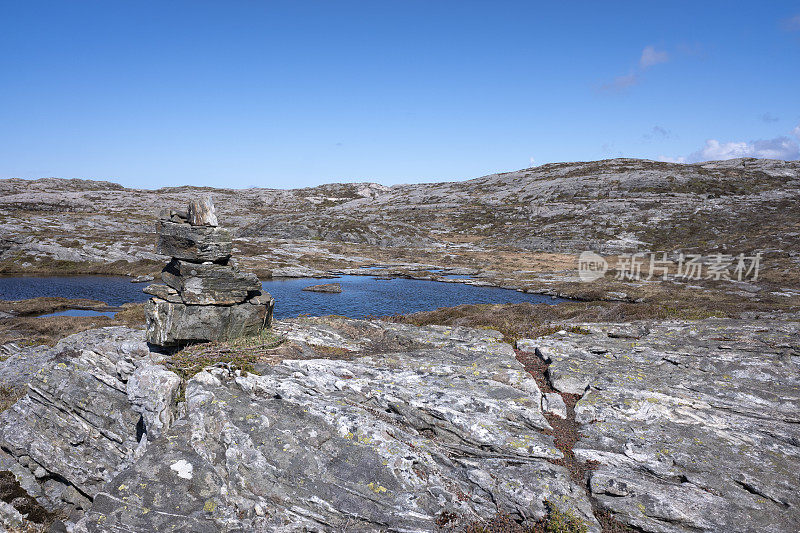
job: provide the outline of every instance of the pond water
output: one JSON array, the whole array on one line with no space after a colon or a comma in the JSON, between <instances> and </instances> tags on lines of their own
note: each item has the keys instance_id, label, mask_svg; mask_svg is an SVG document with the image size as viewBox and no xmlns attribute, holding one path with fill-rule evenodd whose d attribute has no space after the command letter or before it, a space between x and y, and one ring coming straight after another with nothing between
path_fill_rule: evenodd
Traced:
<instances>
[{"instance_id":1,"label":"pond water","mask_svg":"<svg viewBox=\"0 0 800 533\"><path fill-rule=\"evenodd\" d=\"M294 278L265 281L262 287L276 299L275 318L295 317L301 315L322 315L333 314L356 318L410 313L463 304L492 303L519 303L523 302L555 304L565 300L493 287L479 287L458 283L448 283L398 278L383 281L370 276L348 276L331 279ZM69 298L85 298L103 301L114 307L130 302L144 302L150 297L141 291L149 283L131 283L130 278L119 276L60 276L56 277L0 277L0 299L9 300L25 299L42 296L59 296ZM333 282L342 284L343 293L336 294L301 291L306 286Z\"/></svg>"},{"instance_id":2,"label":"pond water","mask_svg":"<svg viewBox=\"0 0 800 533\"><path fill-rule=\"evenodd\" d=\"M0 277L0 299L7 300L18 300L39 297L51 297L82 298L102 301L113 307L117 307L129 302L144 302L150 297L141 291L149 283L132 283L130 277L117 276L25 276L23 277Z\"/></svg>"},{"instance_id":3,"label":"pond water","mask_svg":"<svg viewBox=\"0 0 800 533\"><path fill-rule=\"evenodd\" d=\"M59 316L83 317L100 316L107 316L113 318L116 313L112 311L102 311L78 309L70 309L66 310L43 315L38 315L39 318Z\"/></svg>"},{"instance_id":4,"label":"pond water","mask_svg":"<svg viewBox=\"0 0 800 533\"><path fill-rule=\"evenodd\" d=\"M490 303L558 303L564 300L541 295L528 294L512 290L493 287L479 287L458 283L445 283L433 281L398 278L385 280L367 276L341 276L335 279L320 280L307 278L272 280L263 283L264 288L276 299L275 314L276 318L293 317L301 314L316 315L336 314L354 318L412 313L465 304ZM302 291L302 288L321 283L339 283L342 287L342 293L336 294Z\"/></svg>"}]
</instances>

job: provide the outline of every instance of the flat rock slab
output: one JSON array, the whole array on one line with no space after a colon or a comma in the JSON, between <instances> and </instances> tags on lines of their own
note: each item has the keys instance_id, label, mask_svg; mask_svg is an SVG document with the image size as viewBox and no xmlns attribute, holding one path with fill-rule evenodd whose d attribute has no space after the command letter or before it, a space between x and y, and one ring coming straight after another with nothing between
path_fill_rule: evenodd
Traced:
<instances>
[{"instance_id":1,"label":"flat rock slab","mask_svg":"<svg viewBox=\"0 0 800 533\"><path fill-rule=\"evenodd\" d=\"M571 480L566 468L552 463L563 456L543 430L550 428L541 411L540 389L515 358L513 350L488 332L454 328L422 328L376 322L314 319L280 322L277 329L295 342L311 341L315 347L374 350L406 344L414 350L384 351L352 360L290 360L262 369L262 375L243 374L222 368L206 369L187 382L187 417L167 431L162 440L150 444L141 460L109 483L85 520L89 532L131 528L137 531L438 531L437 519L452 512L457 524L491 518L500 510L528 523L544 516L546 499L585 519L592 531L600 531L583 489Z\"/></svg>"},{"instance_id":2,"label":"flat rock slab","mask_svg":"<svg viewBox=\"0 0 800 533\"><path fill-rule=\"evenodd\" d=\"M176 259L173 259L164 269L162 273L162 280L178 293L183 303L191 305L230 305L240 303L246 300L250 292L261 290L261 283L255 274L247 272L242 272L232 266L212 263L198 264Z\"/></svg>"},{"instance_id":3,"label":"flat rock slab","mask_svg":"<svg viewBox=\"0 0 800 533\"><path fill-rule=\"evenodd\" d=\"M341 284L337 283L330 283L328 284L321 284L309 286L302 289L304 291L316 292L327 293L341 293L342 289Z\"/></svg>"},{"instance_id":4,"label":"flat rock slab","mask_svg":"<svg viewBox=\"0 0 800 533\"><path fill-rule=\"evenodd\" d=\"M646 531L672 532L703 531L745 532L750 531L788 532L800 530L800 322L709 319L696 322L670 322L623 325L583 324L592 334L562 334L522 344L530 347L535 345L542 357L552 362L548 370L553 386L560 391L584 394L575 407L576 421L581 424L581 437L573 450L579 460L600 462L590 478L591 495L622 521Z\"/></svg>"},{"instance_id":5,"label":"flat rock slab","mask_svg":"<svg viewBox=\"0 0 800 533\"><path fill-rule=\"evenodd\" d=\"M183 260L201 263L205 261L223 261L228 259L232 252L232 243L230 233L223 228L206 226L194 226L184 223L177 223L159 219L156 223L156 231L158 237L156 253Z\"/></svg>"},{"instance_id":6,"label":"flat rock slab","mask_svg":"<svg viewBox=\"0 0 800 533\"><path fill-rule=\"evenodd\" d=\"M162 438L153 442L149 453L145 453L137 462L136 467L125 471L96 496L92 507L76 530L101 533L117 530L124 531L147 532L172 531L190 533L214 533L222 530L211 519L221 502L220 489L224 484L210 463L195 452L191 445L191 428L186 421L180 421L174 426L168 438Z\"/></svg>"},{"instance_id":7,"label":"flat rock slab","mask_svg":"<svg viewBox=\"0 0 800 533\"><path fill-rule=\"evenodd\" d=\"M271 317L272 301L267 304L259 305L246 301L238 304L226 306L192 305L172 302L153 297L145 305L147 341L158 346L173 346L193 342L225 340L256 334L269 324Z\"/></svg>"}]
</instances>

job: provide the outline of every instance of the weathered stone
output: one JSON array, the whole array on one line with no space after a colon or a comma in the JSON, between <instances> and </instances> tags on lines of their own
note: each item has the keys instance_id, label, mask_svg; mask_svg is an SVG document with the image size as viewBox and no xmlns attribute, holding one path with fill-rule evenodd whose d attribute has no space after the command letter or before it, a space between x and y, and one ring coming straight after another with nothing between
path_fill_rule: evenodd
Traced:
<instances>
[{"instance_id":1,"label":"weathered stone","mask_svg":"<svg viewBox=\"0 0 800 533\"><path fill-rule=\"evenodd\" d=\"M269 293L262 290L258 290L250 293L250 295L247 302L253 305L270 305L274 304L274 300Z\"/></svg>"},{"instance_id":2,"label":"weathered stone","mask_svg":"<svg viewBox=\"0 0 800 533\"><path fill-rule=\"evenodd\" d=\"M180 303L182 300L177 290L165 284L151 284L143 289L143 293L168 301L175 303Z\"/></svg>"},{"instance_id":3,"label":"weathered stone","mask_svg":"<svg viewBox=\"0 0 800 533\"><path fill-rule=\"evenodd\" d=\"M543 394L542 403L542 407L543 411L563 419L568 418L567 407L561 395L557 393L547 393Z\"/></svg>"},{"instance_id":4,"label":"weathered stone","mask_svg":"<svg viewBox=\"0 0 800 533\"><path fill-rule=\"evenodd\" d=\"M223 228L203 226L194 226L187 224L176 223L169 221L159 220L156 224L156 231L158 235L158 240L156 248L157 253L183 260L196 262L213 261L224 261L230 257L232 250L232 244L229 232Z\"/></svg>"},{"instance_id":5,"label":"weathered stone","mask_svg":"<svg viewBox=\"0 0 800 533\"><path fill-rule=\"evenodd\" d=\"M170 424L178 377L157 364L163 357L149 351L141 331L120 327L87 331L64 339L53 349L50 361L31 376L27 395L0 416L0 445L34 476L26 482L25 489L50 511L70 506L84 508L99 489L121 469L132 462L144 443L146 418L152 421L149 426L163 430ZM136 376L131 385L130 376Z\"/></svg>"},{"instance_id":6,"label":"weathered stone","mask_svg":"<svg viewBox=\"0 0 800 533\"><path fill-rule=\"evenodd\" d=\"M128 399L134 411L142 415L144 425L142 429L150 439L159 437L164 429L170 427L177 416L176 406L178 393L181 385L181 379L174 373L167 370L162 366L154 365L142 365L137 368L127 381L126 388Z\"/></svg>"},{"instance_id":7,"label":"weathered stone","mask_svg":"<svg viewBox=\"0 0 800 533\"><path fill-rule=\"evenodd\" d=\"M270 305L255 305L245 302L228 306L200 305L190 305L170 302L157 298L153 298L145 304L147 336L148 342L161 346L171 346L194 342L231 339L243 336L256 334L269 325Z\"/></svg>"},{"instance_id":8,"label":"weathered stone","mask_svg":"<svg viewBox=\"0 0 800 533\"><path fill-rule=\"evenodd\" d=\"M592 533L600 531L582 487L571 480L567 469L551 462L563 457L550 436L542 432L550 427L541 412L539 389L507 345L499 342L493 332L461 328L419 327L376 322L313 319L281 322L279 330L297 343L304 339L331 347L414 347L400 352L377 353L354 360L297 360L264 367L261 376L210 367L187 382L187 417L168 430L162 439L151 443L139 461L112 480L97 497L83 524L91 533L124 528L137 531L440 531L437 520L452 515L452 526L488 519L501 512L529 525L546 514L546 500L584 520Z\"/></svg>"},{"instance_id":9,"label":"weathered stone","mask_svg":"<svg viewBox=\"0 0 800 533\"><path fill-rule=\"evenodd\" d=\"M218 222L213 202L210 196L197 199L192 199L189 204L188 213L188 223L194 226L217 226Z\"/></svg>"},{"instance_id":10,"label":"weathered stone","mask_svg":"<svg viewBox=\"0 0 800 533\"><path fill-rule=\"evenodd\" d=\"M261 289L261 283L255 274L247 272L241 272L228 265L221 265L213 263L198 264L175 259L168 264L162 273L162 280L169 286L176 290L184 303L194 305L229 305L243 302L251 291L257 291Z\"/></svg>"},{"instance_id":11,"label":"weathered stone","mask_svg":"<svg viewBox=\"0 0 800 533\"><path fill-rule=\"evenodd\" d=\"M647 532L725 531L730 532L766 531L787 532L800 530L800 477L800 364L797 347L800 343L800 325L796 322L709 319L704 321L586 325L593 333L557 335L533 341L551 362L548 373L556 390L584 394L574 407L581 437L573 451L580 461L597 461L588 484L593 498L621 521Z\"/></svg>"},{"instance_id":12,"label":"weathered stone","mask_svg":"<svg viewBox=\"0 0 800 533\"><path fill-rule=\"evenodd\" d=\"M103 533L117 529L140 532L179 531L183 532L212 533L222 530L211 519L217 512L222 498L219 492L225 483L216 472L214 466L197 453L190 444L192 440L191 428L186 421L179 421L167 437L150 444L150 453L145 453L137 462L136 467L124 471L100 493L95 497L93 506L76 530ZM184 469L181 476L172 466L185 464L191 465L191 473Z\"/></svg>"},{"instance_id":13,"label":"weathered stone","mask_svg":"<svg viewBox=\"0 0 800 533\"><path fill-rule=\"evenodd\" d=\"M342 289L341 284L337 283L329 283L327 284L321 284L309 286L302 289L304 291L318 292L327 293L341 293Z\"/></svg>"}]
</instances>

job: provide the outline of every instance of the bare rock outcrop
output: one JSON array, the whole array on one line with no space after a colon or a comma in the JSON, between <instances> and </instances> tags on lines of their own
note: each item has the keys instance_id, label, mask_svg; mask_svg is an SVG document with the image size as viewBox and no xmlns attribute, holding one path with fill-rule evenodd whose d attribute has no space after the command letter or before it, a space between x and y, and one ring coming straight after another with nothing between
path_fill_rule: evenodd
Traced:
<instances>
[{"instance_id":1,"label":"bare rock outcrop","mask_svg":"<svg viewBox=\"0 0 800 533\"><path fill-rule=\"evenodd\" d=\"M67 524L75 533L115 531L439 531L442 523L454 530L502 514L523 525L533 525L555 507L582 522L590 532L600 532L599 509L639 531L681 533L704 531L789 533L800 529L798 494L800 381L800 326L793 320L766 319L757 324L731 319L581 325L580 330L519 342L518 354L492 330L410 325L329 317L278 321L272 329L287 339L281 355L254 364L257 375L217 363L183 382L160 363L164 356L151 352L141 331L108 327L65 339L31 380L28 395L0 416L0 469L12 471L27 492L49 511L70 511ZM542 359L546 372L522 365L527 357ZM22 518L6 505L0 510L11 524ZM559 433L572 425L573 437Z\"/></svg>"},{"instance_id":2,"label":"bare rock outcrop","mask_svg":"<svg viewBox=\"0 0 800 533\"><path fill-rule=\"evenodd\" d=\"M155 438L177 418L177 397L181 378L159 365L163 357L150 352L141 331L123 327L113 327L83 332L65 339L46 353L50 361L29 377L28 393L12 407L0 414L0 448L17 461L11 469L32 496L48 511L70 511L79 513L89 507L95 495L119 472L134 462L146 447L148 438Z\"/></svg>"},{"instance_id":3,"label":"bare rock outcrop","mask_svg":"<svg viewBox=\"0 0 800 533\"><path fill-rule=\"evenodd\" d=\"M709 531L743 532L750 531L777 532L800 531L800 389L800 325L796 322L710 319L701 321L584 325L589 334L563 333L540 339L520 341L519 347L536 352L549 366L547 374L556 391L582 395L575 407L575 418L582 430L573 451L578 460L597 464L587 481L590 495L600 506L614 513L618 519L642 531L665 532Z\"/></svg>"}]
</instances>

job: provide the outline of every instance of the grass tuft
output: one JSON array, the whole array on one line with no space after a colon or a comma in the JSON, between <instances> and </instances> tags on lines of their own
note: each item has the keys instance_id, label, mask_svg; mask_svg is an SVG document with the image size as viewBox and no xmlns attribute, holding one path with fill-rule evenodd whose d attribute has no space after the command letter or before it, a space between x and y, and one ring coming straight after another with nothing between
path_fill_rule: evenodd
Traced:
<instances>
[{"instance_id":1,"label":"grass tuft","mask_svg":"<svg viewBox=\"0 0 800 533\"><path fill-rule=\"evenodd\" d=\"M257 335L249 336L226 341L218 341L196 344L187 347L172 355L166 364L186 381L207 367L222 363L232 368L243 372L256 373L254 366L261 358L269 355L267 351L278 347L286 340L272 331L266 329Z\"/></svg>"}]
</instances>

